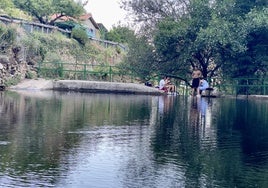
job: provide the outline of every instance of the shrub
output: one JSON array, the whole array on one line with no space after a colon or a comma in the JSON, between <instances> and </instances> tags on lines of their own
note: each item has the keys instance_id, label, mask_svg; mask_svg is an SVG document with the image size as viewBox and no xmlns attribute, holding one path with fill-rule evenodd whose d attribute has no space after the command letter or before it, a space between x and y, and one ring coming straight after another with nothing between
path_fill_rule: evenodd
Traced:
<instances>
[{"instance_id":1,"label":"shrub","mask_svg":"<svg viewBox=\"0 0 268 188\"><path fill-rule=\"evenodd\" d=\"M72 30L71 37L77 40L80 44L85 45L88 40L88 37L86 32L83 28L79 27L75 28Z\"/></svg>"},{"instance_id":2,"label":"shrub","mask_svg":"<svg viewBox=\"0 0 268 188\"><path fill-rule=\"evenodd\" d=\"M3 25L0 25L0 43L1 49L2 51L8 48L10 48L15 41L16 36L16 32L14 28L7 27Z\"/></svg>"}]
</instances>

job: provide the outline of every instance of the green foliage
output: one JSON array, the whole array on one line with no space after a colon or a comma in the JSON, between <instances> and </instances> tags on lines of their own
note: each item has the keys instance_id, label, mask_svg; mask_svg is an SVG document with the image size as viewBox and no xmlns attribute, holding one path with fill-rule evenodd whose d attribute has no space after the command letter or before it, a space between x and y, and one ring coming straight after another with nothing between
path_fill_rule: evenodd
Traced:
<instances>
[{"instance_id":1,"label":"green foliage","mask_svg":"<svg viewBox=\"0 0 268 188\"><path fill-rule=\"evenodd\" d=\"M36 78L36 76L33 72L29 71L27 71L25 75L25 78L28 79L32 79Z\"/></svg>"},{"instance_id":2,"label":"green foliage","mask_svg":"<svg viewBox=\"0 0 268 188\"><path fill-rule=\"evenodd\" d=\"M89 39L88 38L87 34L84 28L80 27L76 27L72 30L71 37L77 40L80 44L85 45Z\"/></svg>"},{"instance_id":3,"label":"green foliage","mask_svg":"<svg viewBox=\"0 0 268 188\"><path fill-rule=\"evenodd\" d=\"M44 34L36 32L35 32L30 35L23 37L21 41L23 45L27 47L27 52L26 57L27 61L33 63L31 64L36 64L43 61L52 62L56 62L61 61L63 57L64 58L63 54L69 55L68 54L68 50L70 43L71 45L71 41L70 39L66 39L66 37L61 34L54 33L52 34Z\"/></svg>"},{"instance_id":4,"label":"green foliage","mask_svg":"<svg viewBox=\"0 0 268 188\"><path fill-rule=\"evenodd\" d=\"M65 30L68 29L66 30L71 30L75 27L76 23L73 21L67 21L65 22L56 22L55 25L60 28Z\"/></svg>"},{"instance_id":5,"label":"green foliage","mask_svg":"<svg viewBox=\"0 0 268 188\"><path fill-rule=\"evenodd\" d=\"M144 42L149 42L154 49L147 51L147 54L141 53L138 57L135 52L136 46L130 45L128 60L132 62L132 66L142 67L140 59L144 60L151 55L155 61L150 65L161 74L165 74L169 73L177 77L182 77L191 79L190 75L192 67L199 67L202 71L204 77L211 78L217 76L225 75L225 77L237 75L253 75L266 70L267 62L267 34L267 6L268 2L264 0L257 1L241 0L218 0L214 1L206 0L190 0L186 7L183 1L176 1L171 7L168 5L170 1L166 0L161 1L163 6L159 8L158 4L151 1L142 2L141 1L125 1L125 8L131 10L136 14L135 17L148 27L150 26L149 31L141 27L140 34L149 37ZM158 21L149 15L158 15ZM165 16L161 10L168 9ZM139 9L142 5L143 9Z\"/></svg>"},{"instance_id":6,"label":"green foliage","mask_svg":"<svg viewBox=\"0 0 268 188\"><path fill-rule=\"evenodd\" d=\"M150 80L154 75L157 70L154 63L155 62L155 58L153 53L153 47L144 41L148 40L144 37L136 37L129 41L128 43L129 47L129 51L126 57L124 64L121 65L124 69L128 71L131 75L141 78L143 81Z\"/></svg>"},{"instance_id":7,"label":"green foliage","mask_svg":"<svg viewBox=\"0 0 268 188\"><path fill-rule=\"evenodd\" d=\"M55 75L57 75L59 77L63 77L63 64L58 62L56 64Z\"/></svg>"},{"instance_id":8,"label":"green foliage","mask_svg":"<svg viewBox=\"0 0 268 188\"><path fill-rule=\"evenodd\" d=\"M266 6L267 8L268 4L268 1L266 0L234 0L235 2L234 4L233 2L234 8L234 14L239 15L244 15L248 14L251 10L252 8L256 8L258 9Z\"/></svg>"},{"instance_id":9,"label":"green foliage","mask_svg":"<svg viewBox=\"0 0 268 188\"><path fill-rule=\"evenodd\" d=\"M266 7L262 9L252 9L246 16L246 26L249 27L250 30L254 30L254 28L264 27L268 27L268 19L267 21L268 13L268 8Z\"/></svg>"},{"instance_id":10,"label":"green foliage","mask_svg":"<svg viewBox=\"0 0 268 188\"><path fill-rule=\"evenodd\" d=\"M12 1L13 0L1 0L0 5L0 10L5 10L10 9L14 7L14 5Z\"/></svg>"},{"instance_id":11,"label":"green foliage","mask_svg":"<svg viewBox=\"0 0 268 188\"><path fill-rule=\"evenodd\" d=\"M7 87L18 84L20 82L21 78L17 76L10 78L5 81L4 85Z\"/></svg>"},{"instance_id":12,"label":"green foliage","mask_svg":"<svg viewBox=\"0 0 268 188\"><path fill-rule=\"evenodd\" d=\"M13 0L15 6L20 9L28 13L38 19L40 23L49 24L47 23L53 24L58 19L63 16L68 16L75 17L80 15L85 11L82 6L78 3L76 3L72 0ZM56 18L52 19L51 20L51 15L57 15Z\"/></svg>"},{"instance_id":13,"label":"green foliage","mask_svg":"<svg viewBox=\"0 0 268 188\"><path fill-rule=\"evenodd\" d=\"M134 33L134 31L129 29L129 28L121 26L116 26L118 27L113 27L110 31L106 33L106 40L108 40L120 43L126 43L132 39L133 39Z\"/></svg>"},{"instance_id":14,"label":"green foliage","mask_svg":"<svg viewBox=\"0 0 268 188\"><path fill-rule=\"evenodd\" d=\"M32 35L25 37L22 40L22 44L26 46L27 46L28 49L32 49L30 50L28 50L27 57L26 56L27 61L33 61L31 60L35 59L35 61L42 61L46 55L47 49L46 49L44 44L39 40L40 35L37 33L33 33Z\"/></svg>"},{"instance_id":15,"label":"green foliage","mask_svg":"<svg viewBox=\"0 0 268 188\"><path fill-rule=\"evenodd\" d=\"M1 0L0 3L0 14L5 14L11 17L21 18L24 19L22 18L26 19L29 19L29 16L23 13L24 12L17 8L16 8L14 4L13 5L13 0Z\"/></svg>"},{"instance_id":16,"label":"green foliage","mask_svg":"<svg viewBox=\"0 0 268 188\"><path fill-rule=\"evenodd\" d=\"M4 52L14 44L16 37L16 33L14 28L8 27L5 26L0 24L0 47L1 51L3 51Z\"/></svg>"},{"instance_id":17,"label":"green foliage","mask_svg":"<svg viewBox=\"0 0 268 188\"><path fill-rule=\"evenodd\" d=\"M177 57L178 56L182 46L187 42L184 37L187 33L187 27L182 27L183 23L182 21L181 24L180 24L172 20L167 19L162 22L160 22L154 36L154 44L156 49L158 53L161 57L161 60L164 62L171 60Z\"/></svg>"},{"instance_id":18,"label":"green foliage","mask_svg":"<svg viewBox=\"0 0 268 188\"><path fill-rule=\"evenodd\" d=\"M268 8L262 9L254 9L245 16L246 20L245 21L245 27L247 32L246 39L246 49L243 53L239 53L235 55L233 60L231 61L233 65L233 69L229 70L230 74L234 77L243 77L248 76L252 77L257 76L265 76L268 69L268 53L267 55L268 47Z\"/></svg>"},{"instance_id":19,"label":"green foliage","mask_svg":"<svg viewBox=\"0 0 268 188\"><path fill-rule=\"evenodd\" d=\"M187 10L190 1L180 0L125 0L121 0L121 4L124 9L128 11L129 15L134 18L136 23L135 28L139 28L142 30L140 30L144 35L149 36L154 32L155 26L160 21L166 18L172 18L176 20L180 19L182 15L184 15Z\"/></svg>"},{"instance_id":20,"label":"green foliage","mask_svg":"<svg viewBox=\"0 0 268 188\"><path fill-rule=\"evenodd\" d=\"M58 61L53 61L55 62L40 63L39 76L47 78L54 78L52 79L59 78L63 78L64 74L64 68L62 62Z\"/></svg>"}]
</instances>

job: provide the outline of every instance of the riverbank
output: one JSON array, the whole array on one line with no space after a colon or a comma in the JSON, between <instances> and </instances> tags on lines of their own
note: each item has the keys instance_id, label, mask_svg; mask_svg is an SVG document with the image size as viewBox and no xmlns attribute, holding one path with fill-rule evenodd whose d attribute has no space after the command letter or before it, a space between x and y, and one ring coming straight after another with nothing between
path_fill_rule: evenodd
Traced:
<instances>
[{"instance_id":1,"label":"riverbank","mask_svg":"<svg viewBox=\"0 0 268 188\"><path fill-rule=\"evenodd\" d=\"M26 79L21 81L21 82L14 86L7 88L7 90L26 90L30 91L31 90L36 91L45 90L68 91L86 92L97 93L112 93L133 94L139 94L156 95L160 95L164 94L164 93L156 88L152 87L150 87L140 84L130 83L108 82L93 81L73 80L56 80L36 79Z\"/></svg>"}]
</instances>

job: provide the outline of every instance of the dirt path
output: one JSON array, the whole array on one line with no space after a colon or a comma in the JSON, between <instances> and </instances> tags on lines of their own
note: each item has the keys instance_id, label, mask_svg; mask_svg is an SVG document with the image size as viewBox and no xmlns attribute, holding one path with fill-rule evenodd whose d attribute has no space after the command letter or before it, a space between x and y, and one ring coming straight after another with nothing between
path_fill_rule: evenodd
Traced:
<instances>
[{"instance_id":1,"label":"dirt path","mask_svg":"<svg viewBox=\"0 0 268 188\"><path fill-rule=\"evenodd\" d=\"M38 79L24 79L26 80L22 80L21 82L14 86L9 87L8 90L44 90L53 89L53 82L52 80Z\"/></svg>"}]
</instances>

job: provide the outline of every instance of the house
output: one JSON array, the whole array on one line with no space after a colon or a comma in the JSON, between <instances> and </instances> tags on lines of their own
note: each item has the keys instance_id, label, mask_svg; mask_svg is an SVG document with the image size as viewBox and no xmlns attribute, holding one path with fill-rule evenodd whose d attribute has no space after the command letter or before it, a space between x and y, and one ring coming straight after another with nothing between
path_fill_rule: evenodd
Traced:
<instances>
[{"instance_id":1,"label":"house","mask_svg":"<svg viewBox=\"0 0 268 188\"><path fill-rule=\"evenodd\" d=\"M93 18L91 13L86 13L88 14L85 14L76 19L67 16L63 16L58 19L55 23L56 26L66 29L70 30L74 27L83 27L85 30L89 38L98 39L102 38L101 37L100 29L98 24L97 24ZM54 15L53 14L52 19L56 17L58 15Z\"/></svg>"},{"instance_id":2,"label":"house","mask_svg":"<svg viewBox=\"0 0 268 188\"><path fill-rule=\"evenodd\" d=\"M91 38L100 39L101 37L100 29L98 24L97 24L93 18L91 13L86 13L88 14L85 14L79 17L79 21L81 22L82 26L84 26L86 28L86 32L90 39Z\"/></svg>"}]
</instances>

